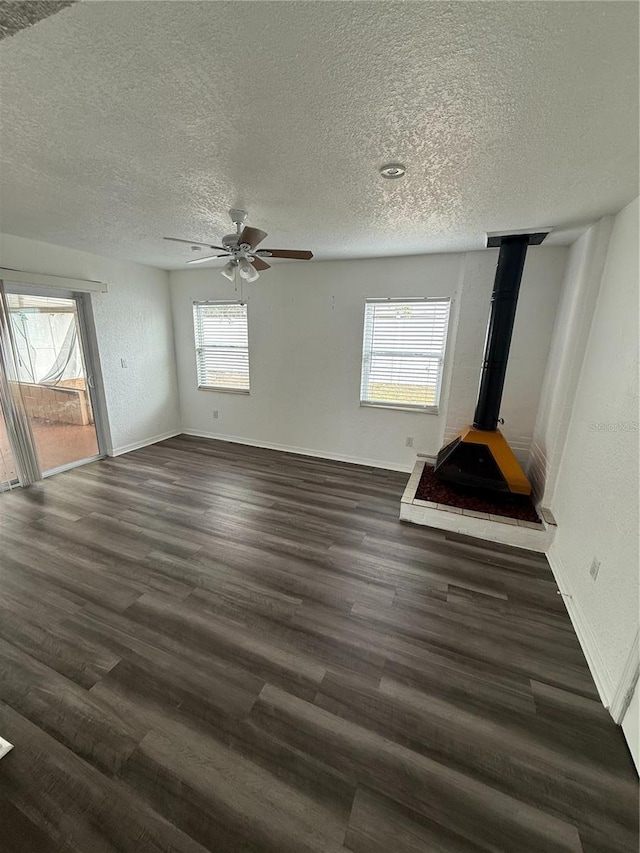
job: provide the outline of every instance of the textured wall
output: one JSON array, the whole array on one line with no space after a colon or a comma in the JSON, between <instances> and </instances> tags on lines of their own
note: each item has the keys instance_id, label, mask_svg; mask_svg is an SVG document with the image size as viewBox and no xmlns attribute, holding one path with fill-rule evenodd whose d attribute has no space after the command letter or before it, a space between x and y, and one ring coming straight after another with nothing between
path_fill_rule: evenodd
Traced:
<instances>
[{"instance_id":1,"label":"textured wall","mask_svg":"<svg viewBox=\"0 0 640 853\"><path fill-rule=\"evenodd\" d=\"M468 422L473 414L497 251L474 253L296 264L277 264L256 283L248 286L251 372L251 396L197 390L191 305L194 300L234 298L234 287L215 270L171 272L171 281L183 424L185 429L377 464L409 471L417 451L435 455L443 442L445 428L456 429ZM439 415L368 408L359 406L364 301L367 296L452 296L453 302L444 382ZM504 403L508 434L517 437L522 458L526 459L534 422L566 251L563 247L533 249L522 287L522 315L514 333L513 352ZM405 447L408 436L414 437L414 448Z\"/></svg>"},{"instance_id":2,"label":"textured wall","mask_svg":"<svg viewBox=\"0 0 640 853\"><path fill-rule=\"evenodd\" d=\"M244 287L249 297L249 321L251 396L197 390L196 383L192 305L193 300L235 298L234 287L216 271L171 272L171 281L183 424L183 428L258 442L409 470L418 450L432 451L441 444L444 416L359 406L361 354L365 296L456 296L463 255L441 255L390 260L276 264L255 283ZM405 447L406 436L414 436L414 448ZM219 410L219 419L213 420L213 409Z\"/></svg>"},{"instance_id":3,"label":"textured wall","mask_svg":"<svg viewBox=\"0 0 640 853\"><path fill-rule=\"evenodd\" d=\"M637 642L639 597L638 498L638 199L616 216L589 334L551 507L559 526L549 556L555 571L560 571L565 590L573 596L570 603L576 618L586 627L587 651L596 667L604 700L610 703L624 673L633 644ZM601 564L597 580L593 580L588 571L595 557Z\"/></svg>"},{"instance_id":4,"label":"textured wall","mask_svg":"<svg viewBox=\"0 0 640 853\"><path fill-rule=\"evenodd\" d=\"M566 257L568 250L562 247L540 246L528 250L518 303L500 414L506 422L500 427L522 465L527 467L542 383L546 367ZM461 301L445 435L445 441L451 440L464 425L472 423L477 395L498 250L467 254L461 292Z\"/></svg>"},{"instance_id":5,"label":"textured wall","mask_svg":"<svg viewBox=\"0 0 640 853\"><path fill-rule=\"evenodd\" d=\"M571 246L566 264L551 346L539 404L532 445L529 473L536 495L546 507L552 499L575 397L605 263L613 221L613 217L605 217L596 223Z\"/></svg>"},{"instance_id":6,"label":"textured wall","mask_svg":"<svg viewBox=\"0 0 640 853\"><path fill-rule=\"evenodd\" d=\"M179 430L179 413L170 300L166 272L127 262L113 260L75 250L7 235L0 235L0 265L37 273L107 281L109 288L107 293L91 294L107 404L112 447L117 450ZM128 367L122 369L121 358L126 360Z\"/></svg>"}]
</instances>

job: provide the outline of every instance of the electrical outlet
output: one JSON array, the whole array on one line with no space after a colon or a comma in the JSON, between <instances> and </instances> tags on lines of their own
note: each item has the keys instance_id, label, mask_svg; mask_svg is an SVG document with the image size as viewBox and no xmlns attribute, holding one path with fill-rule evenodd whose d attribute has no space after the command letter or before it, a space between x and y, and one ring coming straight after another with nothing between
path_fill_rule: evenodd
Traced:
<instances>
[{"instance_id":1,"label":"electrical outlet","mask_svg":"<svg viewBox=\"0 0 640 853\"><path fill-rule=\"evenodd\" d=\"M413 447L414 438L412 437L407 437L406 440L406 447Z\"/></svg>"},{"instance_id":2,"label":"electrical outlet","mask_svg":"<svg viewBox=\"0 0 640 853\"><path fill-rule=\"evenodd\" d=\"M594 557L589 571L591 576L594 581L597 579L601 564L599 560Z\"/></svg>"},{"instance_id":3,"label":"electrical outlet","mask_svg":"<svg viewBox=\"0 0 640 853\"><path fill-rule=\"evenodd\" d=\"M128 368L128 363L126 359L122 358L121 359L121 368Z\"/></svg>"},{"instance_id":4,"label":"electrical outlet","mask_svg":"<svg viewBox=\"0 0 640 853\"><path fill-rule=\"evenodd\" d=\"M218 419L219 415L219 411L218 410L214 410L213 413L213 417L214 419Z\"/></svg>"}]
</instances>

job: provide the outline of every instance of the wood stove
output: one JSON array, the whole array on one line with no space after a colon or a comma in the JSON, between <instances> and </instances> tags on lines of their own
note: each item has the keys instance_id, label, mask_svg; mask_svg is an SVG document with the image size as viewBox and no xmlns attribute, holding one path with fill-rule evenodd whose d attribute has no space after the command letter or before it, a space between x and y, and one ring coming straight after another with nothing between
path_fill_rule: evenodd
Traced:
<instances>
[{"instance_id":1,"label":"wood stove","mask_svg":"<svg viewBox=\"0 0 640 853\"><path fill-rule=\"evenodd\" d=\"M518 295L528 246L542 243L550 228L533 232L487 235L487 246L500 248L491 301L491 308L485 344L478 398L472 425L467 426L449 443L439 451L434 471L437 477L444 482L475 488L527 495L531 494L531 485L506 440L498 428L499 414L516 311Z\"/></svg>"}]
</instances>

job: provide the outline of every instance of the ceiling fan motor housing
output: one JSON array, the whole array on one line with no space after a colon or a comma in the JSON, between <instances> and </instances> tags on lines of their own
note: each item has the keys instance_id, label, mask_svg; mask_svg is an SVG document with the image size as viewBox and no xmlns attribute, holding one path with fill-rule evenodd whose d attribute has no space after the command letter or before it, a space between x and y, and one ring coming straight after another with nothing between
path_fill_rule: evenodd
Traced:
<instances>
[{"instance_id":1,"label":"ceiling fan motor housing","mask_svg":"<svg viewBox=\"0 0 640 853\"><path fill-rule=\"evenodd\" d=\"M222 246L226 249L232 250L237 247L238 234L226 234L222 239Z\"/></svg>"},{"instance_id":2,"label":"ceiling fan motor housing","mask_svg":"<svg viewBox=\"0 0 640 853\"><path fill-rule=\"evenodd\" d=\"M223 257L230 257L221 274L232 280L234 269L240 267L240 271L249 282L258 277L258 272L271 268L263 259L272 257L309 260L314 256L311 251L257 249L257 246L269 235L260 229L244 225L248 215L246 211L232 208L229 213L237 231L222 238L221 245L217 245L193 241L192 248L200 251L203 246L224 253L215 255L208 255L188 261L187 264L200 264ZM164 239L183 243L192 242L181 238L165 237Z\"/></svg>"}]
</instances>

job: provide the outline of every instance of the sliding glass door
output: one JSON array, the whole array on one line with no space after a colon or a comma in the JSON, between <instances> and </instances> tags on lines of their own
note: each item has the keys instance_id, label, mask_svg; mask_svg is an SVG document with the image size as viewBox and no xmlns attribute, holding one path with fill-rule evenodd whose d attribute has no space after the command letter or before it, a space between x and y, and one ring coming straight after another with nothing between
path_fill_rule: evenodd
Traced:
<instances>
[{"instance_id":1,"label":"sliding glass door","mask_svg":"<svg viewBox=\"0 0 640 853\"><path fill-rule=\"evenodd\" d=\"M46 295L40 290L6 284L6 298L16 354L17 380L33 437L39 464L44 475L95 459L101 456L92 391L92 373L83 339L82 304L83 295L70 293ZM3 436L0 430L0 447Z\"/></svg>"},{"instance_id":2,"label":"sliding glass door","mask_svg":"<svg viewBox=\"0 0 640 853\"><path fill-rule=\"evenodd\" d=\"M0 491L11 487L11 485L17 481L18 475L17 468L9 440L6 424L2 410L0 409Z\"/></svg>"}]
</instances>

